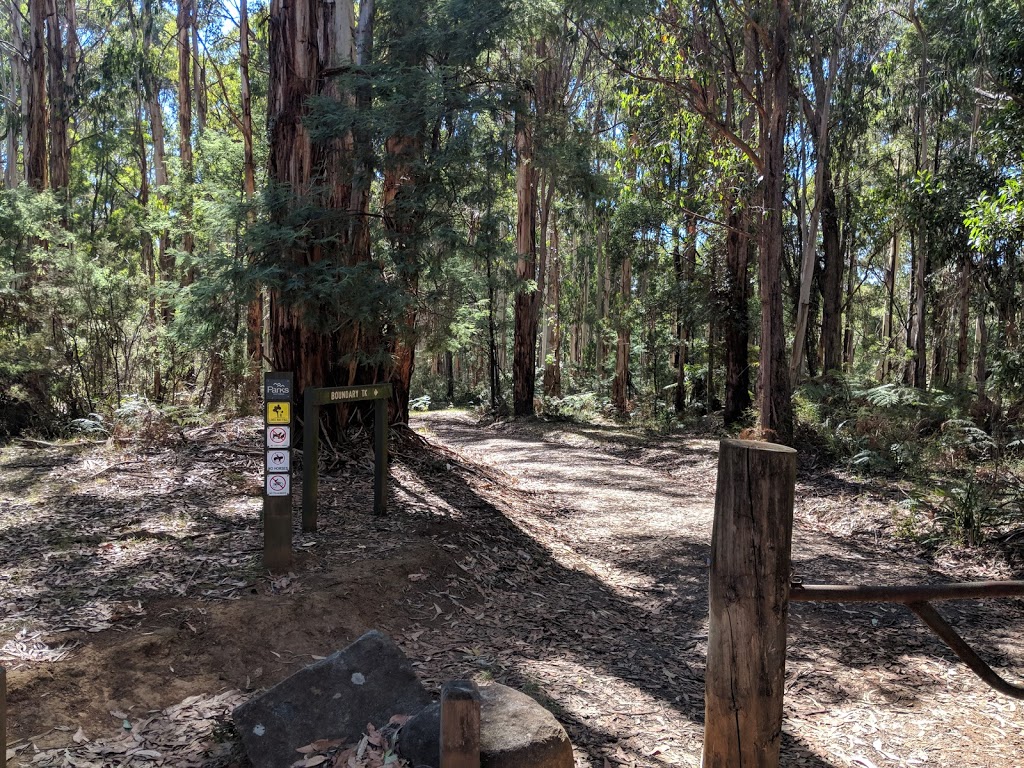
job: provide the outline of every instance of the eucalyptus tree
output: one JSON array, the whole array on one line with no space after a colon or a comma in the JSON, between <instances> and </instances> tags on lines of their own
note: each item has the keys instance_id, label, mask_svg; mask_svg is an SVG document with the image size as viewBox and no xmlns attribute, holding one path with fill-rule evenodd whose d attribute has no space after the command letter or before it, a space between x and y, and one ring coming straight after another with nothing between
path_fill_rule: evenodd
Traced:
<instances>
[{"instance_id":1,"label":"eucalyptus tree","mask_svg":"<svg viewBox=\"0 0 1024 768\"><path fill-rule=\"evenodd\" d=\"M651 7L643 25L652 39L663 44L645 47L639 56L620 56L622 69L632 77L660 84L678 97L680 107L700 117L713 137L737 150L751 166L750 196L730 212L750 218L743 220L727 219L727 226L736 239L729 246L727 262L731 281L731 343L727 343L727 355L731 355L727 370L727 413L730 422L738 419L750 390L744 383L749 336L744 332L745 304L749 282L747 253L753 242L757 245L761 313L758 406L760 426L764 433L787 443L792 440L793 426L790 379L786 362L781 279L783 243L784 187L786 178L785 147L790 100L790 26L792 11L789 0L750 2L725 5L712 0L691 6L668 2ZM628 45L618 41L621 51Z\"/></svg>"}]
</instances>

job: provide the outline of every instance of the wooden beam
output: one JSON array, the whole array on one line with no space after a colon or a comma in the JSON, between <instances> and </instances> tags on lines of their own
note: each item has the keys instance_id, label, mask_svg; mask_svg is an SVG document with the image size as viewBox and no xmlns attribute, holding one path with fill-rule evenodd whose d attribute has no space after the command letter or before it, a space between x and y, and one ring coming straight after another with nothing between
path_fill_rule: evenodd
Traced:
<instances>
[{"instance_id":1,"label":"wooden beam","mask_svg":"<svg viewBox=\"0 0 1024 768\"><path fill-rule=\"evenodd\" d=\"M702 768L778 768L782 725L790 562L796 464L796 451L778 444L724 439L720 446L712 544L710 584L710 613L706 677L705 726Z\"/></svg>"}]
</instances>

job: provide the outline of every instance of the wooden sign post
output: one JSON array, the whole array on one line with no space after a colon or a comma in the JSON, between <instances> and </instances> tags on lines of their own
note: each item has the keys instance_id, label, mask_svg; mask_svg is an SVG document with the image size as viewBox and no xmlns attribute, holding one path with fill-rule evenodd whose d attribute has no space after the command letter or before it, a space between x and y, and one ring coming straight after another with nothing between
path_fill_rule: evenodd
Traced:
<instances>
[{"instance_id":1,"label":"wooden sign post","mask_svg":"<svg viewBox=\"0 0 1024 768\"><path fill-rule=\"evenodd\" d=\"M706 676L706 709L702 768L778 768L782 729L786 642L796 461L796 450L776 444L724 439L720 445L712 543L710 586L710 614Z\"/></svg>"},{"instance_id":2,"label":"wooden sign post","mask_svg":"<svg viewBox=\"0 0 1024 768\"><path fill-rule=\"evenodd\" d=\"M375 384L373 385L324 388L305 388L304 395L303 473L302 508L302 526L304 532L315 532L317 528L318 506L319 414L321 406L369 400L374 400L374 445L375 449L374 498L374 512L379 515L385 515L387 504L388 424L387 402L392 396L391 384Z\"/></svg>"},{"instance_id":3,"label":"wooden sign post","mask_svg":"<svg viewBox=\"0 0 1024 768\"><path fill-rule=\"evenodd\" d=\"M292 527L291 461L293 441L293 421L292 406L294 387L294 381L292 372L269 372L264 374L265 422L264 426L265 450L263 509L264 539L264 567L271 571L283 571L291 565L292 559L291 537Z\"/></svg>"}]
</instances>

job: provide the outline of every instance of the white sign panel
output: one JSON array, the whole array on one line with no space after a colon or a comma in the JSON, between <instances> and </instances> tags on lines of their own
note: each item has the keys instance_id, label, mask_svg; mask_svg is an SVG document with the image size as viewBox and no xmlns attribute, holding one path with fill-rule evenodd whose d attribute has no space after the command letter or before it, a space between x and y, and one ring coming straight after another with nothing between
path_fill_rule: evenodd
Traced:
<instances>
[{"instance_id":1,"label":"white sign panel","mask_svg":"<svg viewBox=\"0 0 1024 768\"><path fill-rule=\"evenodd\" d=\"M268 496L288 496L290 493L290 476L287 474L268 474L266 478L266 492Z\"/></svg>"},{"instance_id":2,"label":"white sign panel","mask_svg":"<svg viewBox=\"0 0 1024 768\"><path fill-rule=\"evenodd\" d=\"M290 426L268 426L266 432L268 449L282 449L290 447Z\"/></svg>"},{"instance_id":3,"label":"white sign panel","mask_svg":"<svg viewBox=\"0 0 1024 768\"><path fill-rule=\"evenodd\" d=\"M266 467L268 472L290 472L290 451L286 450L271 450L267 452L266 461Z\"/></svg>"}]
</instances>

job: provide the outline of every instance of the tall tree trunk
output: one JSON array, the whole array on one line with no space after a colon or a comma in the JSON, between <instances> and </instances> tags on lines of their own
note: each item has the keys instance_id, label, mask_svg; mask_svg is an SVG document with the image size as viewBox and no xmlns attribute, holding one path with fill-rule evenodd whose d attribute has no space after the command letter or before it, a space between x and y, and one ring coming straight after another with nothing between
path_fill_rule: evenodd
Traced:
<instances>
[{"instance_id":1,"label":"tall tree trunk","mask_svg":"<svg viewBox=\"0 0 1024 768\"><path fill-rule=\"evenodd\" d=\"M199 0L192 0L194 4L191 18L192 90L194 99L196 130L198 136L202 137L206 129L208 110L208 99L206 77L206 71L200 51L199 20L198 16L199 6Z\"/></svg>"},{"instance_id":2,"label":"tall tree trunk","mask_svg":"<svg viewBox=\"0 0 1024 768\"><path fill-rule=\"evenodd\" d=\"M406 295L405 309L400 319L393 352L393 366L390 378L393 392L390 417L393 423L408 425L410 392L417 338L416 323L419 282L419 258L417 238L420 217L418 204L410 197L415 195L418 179L414 168L423 153L423 142L420 136L391 137L386 143L387 164L384 175L382 203L397 274Z\"/></svg>"},{"instance_id":3,"label":"tall tree trunk","mask_svg":"<svg viewBox=\"0 0 1024 768\"><path fill-rule=\"evenodd\" d=\"M759 255L761 304L762 308L758 400L761 430L766 436L788 445L793 443L793 416L789 370L786 357L781 282L781 264L782 260L785 163L785 142L789 96L789 50L790 0L776 0L774 23L771 30L771 45L766 62L764 123L760 134L761 156L763 160L763 219L760 229Z\"/></svg>"},{"instance_id":4,"label":"tall tree trunk","mask_svg":"<svg viewBox=\"0 0 1024 768\"><path fill-rule=\"evenodd\" d=\"M487 248L485 252L488 294L488 362L490 405L493 413L498 414L506 408L501 391L501 382L497 332L495 316L496 288L493 274L491 249ZM488 202L488 219L491 215L490 202Z\"/></svg>"},{"instance_id":5,"label":"tall tree trunk","mask_svg":"<svg viewBox=\"0 0 1024 768\"><path fill-rule=\"evenodd\" d=\"M310 97L321 95L352 100L323 71L351 65L355 57L354 14L351 0L327 4L318 0L272 0L270 10L270 85L268 97L268 121L270 137L269 176L278 199L271 213L272 220L291 228L294 212L310 205L319 210L348 211L349 220L363 218L361 209L351 209L353 157L362 151L352 134L322 143L313 143L304 123ZM379 329L347 318L338 321L339 331L330 334L308 324L302 298L286 297L278 286L269 291L272 364L279 370L294 371L297 392L309 386L341 386L377 382L380 371L368 361L381 345ZM336 239L329 253L319 244L298 240L279 255L299 280L308 279L309 267L331 257L344 267L365 266L370 256L349 237L349 231L358 231L360 224L334 231ZM360 409L337 408L323 414L329 430L337 434ZM317 239L326 235L320 219L310 224ZM322 313L332 308L318 305L310 308Z\"/></svg>"},{"instance_id":6,"label":"tall tree trunk","mask_svg":"<svg viewBox=\"0 0 1024 768\"><path fill-rule=\"evenodd\" d=\"M596 278L598 283L597 287L598 309L595 325L595 374L599 383L604 379L607 355L606 326L605 322L608 318L611 292L611 276L610 257L606 245L607 241L603 224L599 224L596 237L597 241L596 249L598 261Z\"/></svg>"},{"instance_id":7,"label":"tall tree trunk","mask_svg":"<svg viewBox=\"0 0 1024 768\"><path fill-rule=\"evenodd\" d=\"M615 368L612 390L612 404L620 414L625 415L628 410L630 376L629 365L631 335L628 315L632 294L632 265L630 255L623 255L620 271L618 310L616 314L617 338Z\"/></svg>"},{"instance_id":8,"label":"tall tree trunk","mask_svg":"<svg viewBox=\"0 0 1024 768\"><path fill-rule=\"evenodd\" d=\"M685 251L680 248L677 240L674 256L677 287L685 286L687 301L680 300L676 307L677 317L677 371L674 404L675 412L681 416L685 414L687 393L686 386L686 367L689 362L689 348L693 332L689 296L692 291L691 283L696 270L697 232L696 218L692 215L686 215Z\"/></svg>"},{"instance_id":9,"label":"tall tree trunk","mask_svg":"<svg viewBox=\"0 0 1024 768\"><path fill-rule=\"evenodd\" d=\"M25 131L25 178L31 188L41 191L46 188L48 180L47 143L47 50L45 32L45 19L49 0L29 0L29 18L30 24L29 55L28 121Z\"/></svg>"},{"instance_id":10,"label":"tall tree trunk","mask_svg":"<svg viewBox=\"0 0 1024 768\"><path fill-rule=\"evenodd\" d=\"M248 10L248 0L239 0L239 53L241 108L241 129L243 141L243 193L246 204L251 206L255 196L255 168L250 77L250 34ZM257 289L246 307L246 345L247 367L243 388L242 409L251 411L257 408L260 400L261 375L264 355L263 342L263 327L264 297L262 289ZM251 209L246 219L251 223L254 218Z\"/></svg>"},{"instance_id":11,"label":"tall tree trunk","mask_svg":"<svg viewBox=\"0 0 1024 768\"><path fill-rule=\"evenodd\" d=\"M515 294L513 368L513 412L516 417L534 416L535 361L537 336L536 286L530 287L527 282L536 281L537 261L536 219L537 177L533 151L534 131L527 96L525 96L516 112L515 127L517 161L516 182L517 204L517 285Z\"/></svg>"},{"instance_id":12,"label":"tall tree trunk","mask_svg":"<svg viewBox=\"0 0 1024 768\"><path fill-rule=\"evenodd\" d=\"M857 263L857 251L851 225L847 223L846 235L844 236L841 251L848 253L846 288L844 304L844 313L843 354L844 370L848 373L852 372L855 356L854 317L853 304L856 287Z\"/></svg>"},{"instance_id":13,"label":"tall tree trunk","mask_svg":"<svg viewBox=\"0 0 1024 768\"><path fill-rule=\"evenodd\" d=\"M548 316L547 333L547 346L551 359L550 363L545 360L543 383L545 395L549 397L562 397L561 378L561 357L560 304L561 258L557 217L554 209L551 213L551 243L549 257L551 275L548 284L549 301L546 312Z\"/></svg>"},{"instance_id":14,"label":"tall tree trunk","mask_svg":"<svg viewBox=\"0 0 1024 768\"><path fill-rule=\"evenodd\" d=\"M30 76L28 63L30 56L29 49L24 36L21 12L17 3L9 3L9 17L11 32L11 43L13 50L11 58L11 79L7 93L9 109L5 111L7 117L5 147L6 163L4 171L4 183L6 188L13 189L20 183L22 176L18 160L19 152L19 141L28 122ZM15 109L15 105L20 105L20 109Z\"/></svg>"},{"instance_id":15,"label":"tall tree trunk","mask_svg":"<svg viewBox=\"0 0 1024 768\"><path fill-rule=\"evenodd\" d=\"M839 214L831 172L826 168L824 175L824 193L822 199L821 216L822 241L824 257L824 267L822 275L822 343L824 352L822 371L826 374L841 371L843 355L842 340L842 284L844 261L840 245L840 229Z\"/></svg>"},{"instance_id":16,"label":"tall tree trunk","mask_svg":"<svg viewBox=\"0 0 1024 768\"><path fill-rule=\"evenodd\" d=\"M67 191L70 181L70 166L71 156L68 132L70 117L68 106L69 91L73 84L77 59L76 0L64 0L63 18L57 0L47 0L47 41L49 117L49 184L64 204L67 205ZM67 35L67 47L64 43L65 30Z\"/></svg>"},{"instance_id":17,"label":"tall tree trunk","mask_svg":"<svg viewBox=\"0 0 1024 768\"><path fill-rule=\"evenodd\" d=\"M977 399L985 404L989 401L987 390L988 371L987 364L988 332L984 308L977 313L975 332L975 356L974 375Z\"/></svg>"},{"instance_id":18,"label":"tall tree trunk","mask_svg":"<svg viewBox=\"0 0 1024 768\"><path fill-rule=\"evenodd\" d=\"M894 221L889 261L885 273L884 283L886 295L886 305L883 317L882 338L885 346L878 373L879 381L883 383L888 379L892 366L892 360L896 345L894 323L896 283L896 277L898 266L900 231L898 222ZM901 156L898 154L896 167L897 193L899 192L899 182L901 170Z\"/></svg>"},{"instance_id":19,"label":"tall tree trunk","mask_svg":"<svg viewBox=\"0 0 1024 768\"><path fill-rule=\"evenodd\" d=\"M915 266L912 278L914 301L911 335L913 356L911 360L911 384L923 390L927 385L926 312L927 278L929 257L927 223L923 217L918 221L914 239L915 251ZM910 18L919 36L922 48L918 80L918 102L916 112L917 130L919 143L916 157L918 171L928 168L929 126L927 100L929 72L929 40L919 16L916 12L916 0L910 0Z\"/></svg>"},{"instance_id":20,"label":"tall tree trunk","mask_svg":"<svg viewBox=\"0 0 1024 768\"><path fill-rule=\"evenodd\" d=\"M751 404L750 390L749 339L749 259L751 244L748 232L749 220L745 212L736 208L727 196L726 204L728 208L726 220L729 228L726 235L727 303L725 310L724 324L725 346L724 350L725 382L724 421L727 426L740 421Z\"/></svg>"},{"instance_id":21,"label":"tall tree trunk","mask_svg":"<svg viewBox=\"0 0 1024 768\"><path fill-rule=\"evenodd\" d=\"M179 202L182 234L181 250L190 256L193 252L194 246L192 187L194 180L194 161L192 145L192 88L191 77L192 55L192 28L194 21L194 4L197 0L179 0L177 19L178 81L177 79L179 147L179 155L181 167L182 198ZM194 275L194 268L190 264L185 282L191 282Z\"/></svg>"},{"instance_id":22,"label":"tall tree trunk","mask_svg":"<svg viewBox=\"0 0 1024 768\"><path fill-rule=\"evenodd\" d=\"M969 255L965 255L960 277L961 281L958 300L958 326L957 349L957 375L961 385L966 376L969 363L968 340L968 331L970 310L971 276L973 262Z\"/></svg>"}]
</instances>

